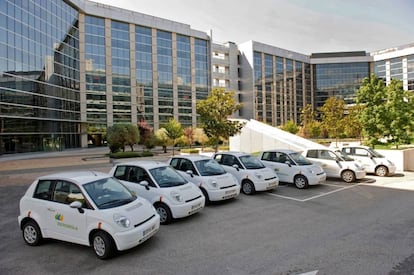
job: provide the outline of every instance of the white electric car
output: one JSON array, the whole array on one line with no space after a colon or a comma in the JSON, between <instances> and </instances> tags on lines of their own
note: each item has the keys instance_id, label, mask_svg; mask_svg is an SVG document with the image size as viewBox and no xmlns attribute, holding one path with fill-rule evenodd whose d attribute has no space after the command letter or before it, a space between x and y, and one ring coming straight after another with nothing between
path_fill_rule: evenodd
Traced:
<instances>
[{"instance_id":1,"label":"white electric car","mask_svg":"<svg viewBox=\"0 0 414 275\"><path fill-rule=\"evenodd\" d=\"M249 195L253 194L257 191L262 191L274 189L279 185L279 179L275 171L269 168L265 167L261 161L252 155L240 152L221 152L213 154L213 157L226 171L235 176L241 186L241 190L244 194Z\"/></svg>"},{"instance_id":2,"label":"white electric car","mask_svg":"<svg viewBox=\"0 0 414 275\"><path fill-rule=\"evenodd\" d=\"M189 181L197 185L203 193L206 199L206 202L225 200L237 197L240 192L240 186L236 178L231 174L225 171L223 167L215 160L206 156L196 155L190 155L186 156L174 156L166 162L171 165L175 169L185 178Z\"/></svg>"},{"instance_id":3,"label":"white electric car","mask_svg":"<svg viewBox=\"0 0 414 275\"><path fill-rule=\"evenodd\" d=\"M82 171L76 171L43 176L34 181L20 200L20 213L18 220L25 242L32 246L38 245L43 238L50 238L93 247L96 256L101 259L109 258L118 250L126 250L144 242L158 231L160 224L160 217L152 205L146 200L133 194L118 180L100 172Z\"/></svg>"},{"instance_id":4,"label":"white electric car","mask_svg":"<svg viewBox=\"0 0 414 275\"><path fill-rule=\"evenodd\" d=\"M318 165L314 164L304 157L298 152L286 149L277 149L273 150L262 151L259 155L259 159L263 162L264 165L274 170L277 174L281 182L293 183L297 188L302 189L306 188L310 185L315 185L323 183L326 181L326 174L322 168Z\"/></svg>"},{"instance_id":5,"label":"white electric car","mask_svg":"<svg viewBox=\"0 0 414 275\"><path fill-rule=\"evenodd\" d=\"M352 159L344 155L340 155L339 153L329 149L320 148L310 149L306 149L301 154L312 162L321 166L326 173L327 177L341 178L344 181L348 183L354 182L356 180L365 178L367 172L359 164Z\"/></svg>"},{"instance_id":6,"label":"white electric car","mask_svg":"<svg viewBox=\"0 0 414 275\"><path fill-rule=\"evenodd\" d=\"M155 208L160 216L160 220L161 224L169 224L173 219L186 217L198 212L204 208L205 204L205 198L199 188L185 179L174 169L164 162L150 161L135 161L137 162L121 163L116 165L111 169L110 174L121 181L132 191L148 200Z\"/></svg>"}]
</instances>

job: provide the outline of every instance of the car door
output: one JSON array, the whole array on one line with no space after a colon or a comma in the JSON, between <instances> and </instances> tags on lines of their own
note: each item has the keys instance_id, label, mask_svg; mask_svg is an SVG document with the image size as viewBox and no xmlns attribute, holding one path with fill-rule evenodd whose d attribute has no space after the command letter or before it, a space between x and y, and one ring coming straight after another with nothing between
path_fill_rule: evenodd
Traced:
<instances>
[{"instance_id":1,"label":"car door","mask_svg":"<svg viewBox=\"0 0 414 275\"><path fill-rule=\"evenodd\" d=\"M240 163L235 156L228 154L215 154L214 159L223 167L225 171L235 176L240 184L243 177L242 169L243 169ZM237 169L232 165L237 164L239 168Z\"/></svg>"},{"instance_id":2,"label":"car door","mask_svg":"<svg viewBox=\"0 0 414 275\"><path fill-rule=\"evenodd\" d=\"M342 152L344 152L352 158L369 172L374 172L376 164L374 159L372 157L371 159L371 154L365 148L355 147L345 147L347 148L343 148Z\"/></svg>"},{"instance_id":3,"label":"car door","mask_svg":"<svg viewBox=\"0 0 414 275\"><path fill-rule=\"evenodd\" d=\"M158 189L144 168L136 166L125 166L121 165L116 168L114 173L114 177L120 179L128 189L137 195L142 197L148 200L153 203L159 196L157 189ZM141 184L139 184L144 181L149 182L147 187Z\"/></svg>"},{"instance_id":4,"label":"car door","mask_svg":"<svg viewBox=\"0 0 414 275\"><path fill-rule=\"evenodd\" d=\"M286 162L288 158L285 153L277 152L264 152L262 156L261 161L268 167L275 171L278 176L280 181L283 182L290 182L291 180L289 176L290 172L289 171L289 166L284 162Z\"/></svg>"},{"instance_id":5,"label":"car door","mask_svg":"<svg viewBox=\"0 0 414 275\"><path fill-rule=\"evenodd\" d=\"M338 177L340 168L333 155L329 150L319 149L312 149L307 151L306 157L311 161L316 164L320 165L327 175L327 177Z\"/></svg>"},{"instance_id":6,"label":"car door","mask_svg":"<svg viewBox=\"0 0 414 275\"><path fill-rule=\"evenodd\" d=\"M85 244L88 240L87 232L86 231L87 213L85 213L85 208L87 208L85 199L79 187L75 184L71 182L63 180L54 180L54 189L52 195L51 200L47 202L47 206L46 211L48 226L51 235L54 238L77 243ZM81 201L84 207L80 210L79 209L70 207L70 203L76 200Z\"/></svg>"}]
</instances>

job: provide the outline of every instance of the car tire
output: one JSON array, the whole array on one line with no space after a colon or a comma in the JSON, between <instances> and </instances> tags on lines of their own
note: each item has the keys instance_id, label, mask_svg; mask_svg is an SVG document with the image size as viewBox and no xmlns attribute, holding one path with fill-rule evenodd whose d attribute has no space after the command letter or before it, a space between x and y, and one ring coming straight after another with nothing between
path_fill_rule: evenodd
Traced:
<instances>
[{"instance_id":1,"label":"car tire","mask_svg":"<svg viewBox=\"0 0 414 275\"><path fill-rule=\"evenodd\" d=\"M171 223L172 219L172 216L171 211L168 206L162 203L157 203L159 204L154 205L155 208L160 217L160 223L164 225Z\"/></svg>"},{"instance_id":2,"label":"car tire","mask_svg":"<svg viewBox=\"0 0 414 275\"><path fill-rule=\"evenodd\" d=\"M200 189L202 192L205 198L205 205L211 204L210 203L211 201L210 200L207 192L204 188L200 188Z\"/></svg>"},{"instance_id":3,"label":"car tire","mask_svg":"<svg viewBox=\"0 0 414 275\"><path fill-rule=\"evenodd\" d=\"M296 188L301 189L305 189L309 187L308 181L306 177L302 175L296 175L294 179L294 183L296 187Z\"/></svg>"},{"instance_id":4,"label":"car tire","mask_svg":"<svg viewBox=\"0 0 414 275\"><path fill-rule=\"evenodd\" d=\"M355 181L356 179L354 172L350 170L346 170L342 172L341 175L342 180L347 183L351 183Z\"/></svg>"},{"instance_id":5,"label":"car tire","mask_svg":"<svg viewBox=\"0 0 414 275\"><path fill-rule=\"evenodd\" d=\"M92 240L92 246L94 251L96 255L99 259L107 259L113 256L115 251L115 247L114 242L111 236L105 232L101 231L98 231L93 235Z\"/></svg>"},{"instance_id":6,"label":"car tire","mask_svg":"<svg viewBox=\"0 0 414 275\"><path fill-rule=\"evenodd\" d=\"M384 177L388 175L388 171L387 167L386 167L382 165L378 166L375 170L375 173L377 176Z\"/></svg>"},{"instance_id":7,"label":"car tire","mask_svg":"<svg viewBox=\"0 0 414 275\"><path fill-rule=\"evenodd\" d=\"M31 220L30 220L23 225L22 230L23 238L26 243L31 246L36 246L40 244L42 240L42 235L39 227L35 221Z\"/></svg>"},{"instance_id":8,"label":"car tire","mask_svg":"<svg viewBox=\"0 0 414 275\"><path fill-rule=\"evenodd\" d=\"M245 180L242 182L241 191L246 195L253 195L255 193L255 189L254 185L251 181L247 180Z\"/></svg>"}]
</instances>

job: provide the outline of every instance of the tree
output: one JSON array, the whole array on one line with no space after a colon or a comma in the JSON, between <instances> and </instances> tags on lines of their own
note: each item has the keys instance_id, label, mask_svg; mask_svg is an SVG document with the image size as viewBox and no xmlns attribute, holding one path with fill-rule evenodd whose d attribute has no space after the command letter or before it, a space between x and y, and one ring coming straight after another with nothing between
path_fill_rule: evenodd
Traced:
<instances>
[{"instance_id":1,"label":"tree","mask_svg":"<svg viewBox=\"0 0 414 275\"><path fill-rule=\"evenodd\" d=\"M190 149L194 141L194 132L195 132L193 128L193 127L190 126L190 127L185 128L183 131L184 136L185 138L185 142L189 144L190 147Z\"/></svg>"},{"instance_id":2,"label":"tree","mask_svg":"<svg viewBox=\"0 0 414 275\"><path fill-rule=\"evenodd\" d=\"M360 139L362 138L363 126L359 119L359 114L362 110L361 105L355 105L348 107L348 114L346 114L342 120L342 122L344 133L347 137L355 137Z\"/></svg>"},{"instance_id":3,"label":"tree","mask_svg":"<svg viewBox=\"0 0 414 275\"><path fill-rule=\"evenodd\" d=\"M200 122L205 133L213 144L216 152L217 150L220 139L228 140L229 137L239 133L244 125L244 123L237 121L227 119L235 112L241 108L241 104L237 104L234 97L234 92L227 92L222 88L214 88L206 99L198 101L196 109L200 117Z\"/></svg>"},{"instance_id":4,"label":"tree","mask_svg":"<svg viewBox=\"0 0 414 275\"><path fill-rule=\"evenodd\" d=\"M195 129L194 130L194 141L199 143L202 147L202 152L204 149L205 144L209 141L207 140L209 140L207 136L202 128L197 128Z\"/></svg>"},{"instance_id":5,"label":"tree","mask_svg":"<svg viewBox=\"0 0 414 275\"><path fill-rule=\"evenodd\" d=\"M165 128L167 137L172 141L173 145L173 157L174 155L174 147L178 138L180 138L183 134L183 129L181 123L174 119L170 119L169 122L163 127Z\"/></svg>"},{"instance_id":6,"label":"tree","mask_svg":"<svg viewBox=\"0 0 414 275\"><path fill-rule=\"evenodd\" d=\"M385 137L391 137L391 141L395 144L397 148L401 144L405 144L410 143L410 135L414 128L413 120L414 118L414 98L412 92L404 91L402 81L400 80L393 79L387 87L386 92L387 97L385 106L388 117L386 121L390 123L386 126L383 132Z\"/></svg>"},{"instance_id":7,"label":"tree","mask_svg":"<svg viewBox=\"0 0 414 275\"><path fill-rule=\"evenodd\" d=\"M295 134L299 131L299 128L293 120L289 120L282 128L282 130L286 131L290 133Z\"/></svg>"},{"instance_id":8,"label":"tree","mask_svg":"<svg viewBox=\"0 0 414 275\"><path fill-rule=\"evenodd\" d=\"M365 77L360 87L357 91L356 100L357 104L363 105L358 117L364 129L364 133L369 137L369 143L373 146L377 143L379 139L383 137L383 130L385 129L385 125L390 125L385 104L386 100L386 87L383 79L377 78L374 73L368 78Z\"/></svg>"},{"instance_id":9,"label":"tree","mask_svg":"<svg viewBox=\"0 0 414 275\"><path fill-rule=\"evenodd\" d=\"M131 149L131 151L134 151L133 145L138 143L140 139L140 136L139 131L137 126L132 124L125 124L126 130L125 144L129 145Z\"/></svg>"},{"instance_id":10,"label":"tree","mask_svg":"<svg viewBox=\"0 0 414 275\"><path fill-rule=\"evenodd\" d=\"M165 128L161 128L157 130L154 135L155 135L157 142L160 146L162 146L164 154L165 153L167 153L167 146L169 145L170 141L168 137L167 132Z\"/></svg>"},{"instance_id":11,"label":"tree","mask_svg":"<svg viewBox=\"0 0 414 275\"><path fill-rule=\"evenodd\" d=\"M321 111L322 122L322 126L328 133L329 137L335 137L337 143L337 141L339 136L342 132L343 128L342 121L343 116L344 118L344 112L345 102L341 99L334 97L329 97L325 102L323 106L318 109Z\"/></svg>"},{"instance_id":12,"label":"tree","mask_svg":"<svg viewBox=\"0 0 414 275\"><path fill-rule=\"evenodd\" d=\"M301 111L300 119L301 121L301 127L300 132L301 130L301 135L306 138L311 137L315 137L311 135L311 131L314 135L314 126L317 121L315 119L316 115L311 104L307 104ZM319 136L320 132L316 134ZM319 123L317 127L320 127Z\"/></svg>"},{"instance_id":13,"label":"tree","mask_svg":"<svg viewBox=\"0 0 414 275\"><path fill-rule=\"evenodd\" d=\"M107 138L106 136L109 146L110 151L113 153L117 152L122 148L123 151L125 151L125 144L127 144L127 140L128 132L127 127L123 124L115 124L112 126L108 127L107 132Z\"/></svg>"}]
</instances>

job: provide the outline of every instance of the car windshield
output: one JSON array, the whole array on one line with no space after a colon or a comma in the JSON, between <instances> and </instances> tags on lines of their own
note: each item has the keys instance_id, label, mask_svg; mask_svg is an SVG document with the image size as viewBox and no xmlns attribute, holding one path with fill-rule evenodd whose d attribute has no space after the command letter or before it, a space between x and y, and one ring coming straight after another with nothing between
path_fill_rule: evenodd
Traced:
<instances>
[{"instance_id":1,"label":"car windshield","mask_svg":"<svg viewBox=\"0 0 414 275\"><path fill-rule=\"evenodd\" d=\"M187 183L187 181L178 173L172 168L168 166L161 166L163 167L152 168L154 169L149 169L149 171L152 176L157 183L161 188L177 186L183 185Z\"/></svg>"},{"instance_id":2,"label":"car windshield","mask_svg":"<svg viewBox=\"0 0 414 275\"><path fill-rule=\"evenodd\" d=\"M240 157L240 160L246 168L247 169L261 169L265 167L260 160L250 155L245 155Z\"/></svg>"},{"instance_id":3,"label":"car windshield","mask_svg":"<svg viewBox=\"0 0 414 275\"><path fill-rule=\"evenodd\" d=\"M367 151L373 156L371 157L381 158L385 158L385 157L376 151L371 148L367 148Z\"/></svg>"},{"instance_id":4,"label":"car windshield","mask_svg":"<svg viewBox=\"0 0 414 275\"><path fill-rule=\"evenodd\" d=\"M295 152L290 154L289 153L289 157L294 160L295 163L300 166L305 165L312 165L312 162L311 162L303 156L302 156L300 152Z\"/></svg>"},{"instance_id":5,"label":"car windshield","mask_svg":"<svg viewBox=\"0 0 414 275\"><path fill-rule=\"evenodd\" d=\"M338 156L338 160L349 161L354 161L354 159L350 157L346 154L343 152L338 150L338 151L333 152Z\"/></svg>"},{"instance_id":6,"label":"car windshield","mask_svg":"<svg viewBox=\"0 0 414 275\"><path fill-rule=\"evenodd\" d=\"M227 173L226 172L223 167L214 160L212 159L202 159L204 160L195 161L195 164L201 176L205 176L220 175Z\"/></svg>"},{"instance_id":7,"label":"car windshield","mask_svg":"<svg viewBox=\"0 0 414 275\"><path fill-rule=\"evenodd\" d=\"M106 209L120 206L131 202L135 200L136 198L124 185L117 180L113 178L109 177L85 184L83 186L86 191L95 204L99 209Z\"/></svg>"}]
</instances>

